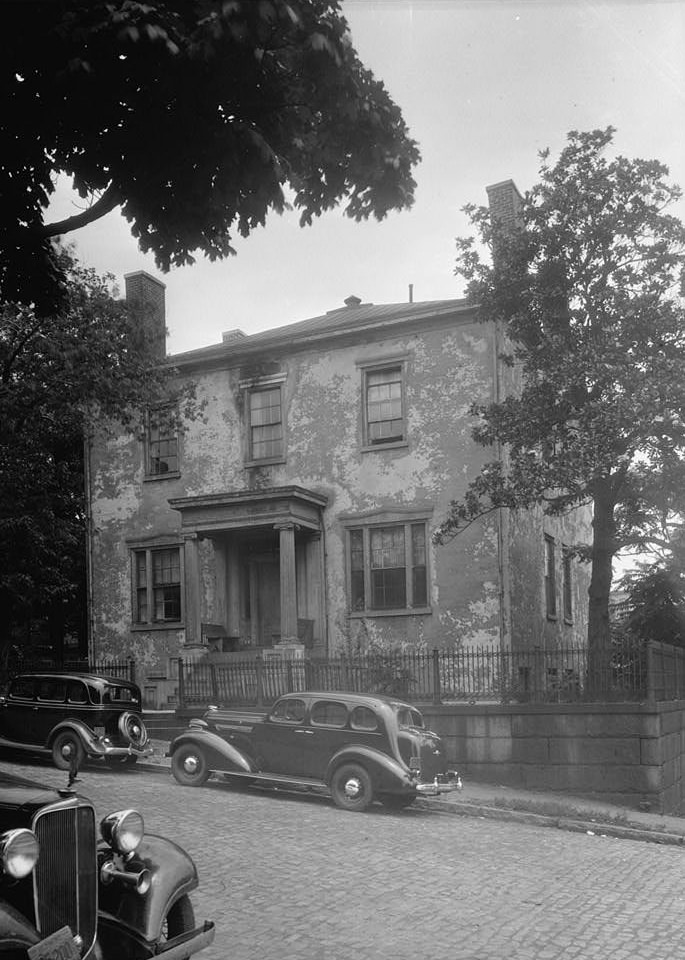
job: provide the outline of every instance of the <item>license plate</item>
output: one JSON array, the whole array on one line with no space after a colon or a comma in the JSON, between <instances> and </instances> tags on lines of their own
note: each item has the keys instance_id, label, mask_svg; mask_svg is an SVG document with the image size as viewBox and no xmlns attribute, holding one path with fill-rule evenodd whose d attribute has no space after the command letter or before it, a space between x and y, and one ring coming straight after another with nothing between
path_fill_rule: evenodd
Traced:
<instances>
[{"instance_id":1,"label":"license plate","mask_svg":"<svg viewBox=\"0 0 685 960\"><path fill-rule=\"evenodd\" d=\"M73 934L67 925L48 936L38 943L28 948L28 955L31 960L80 960L80 952L74 940Z\"/></svg>"}]
</instances>

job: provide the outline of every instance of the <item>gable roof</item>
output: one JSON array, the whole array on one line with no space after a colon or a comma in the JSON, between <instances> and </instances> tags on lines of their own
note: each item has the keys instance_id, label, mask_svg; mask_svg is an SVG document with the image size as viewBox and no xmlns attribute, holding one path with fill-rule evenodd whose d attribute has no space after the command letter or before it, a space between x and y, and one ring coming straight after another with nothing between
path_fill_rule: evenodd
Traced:
<instances>
[{"instance_id":1,"label":"gable roof","mask_svg":"<svg viewBox=\"0 0 685 960\"><path fill-rule=\"evenodd\" d=\"M243 335L238 331L231 331L224 342L195 350L173 355L172 359L175 365L195 364L230 358L264 349L298 345L331 337L338 337L399 324L441 319L472 313L474 308L463 299L440 300L409 303L375 305L370 303L356 303L350 298L352 303L318 316L250 335Z\"/></svg>"}]
</instances>

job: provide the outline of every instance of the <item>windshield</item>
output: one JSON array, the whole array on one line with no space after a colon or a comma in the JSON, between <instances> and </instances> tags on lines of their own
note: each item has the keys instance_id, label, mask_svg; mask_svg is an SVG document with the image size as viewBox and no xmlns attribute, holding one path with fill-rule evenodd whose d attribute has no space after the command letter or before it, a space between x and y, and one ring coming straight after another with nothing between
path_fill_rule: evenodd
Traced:
<instances>
[{"instance_id":1,"label":"windshield","mask_svg":"<svg viewBox=\"0 0 685 960\"><path fill-rule=\"evenodd\" d=\"M417 710L406 707L400 707L397 711L397 719L399 727L410 728L424 728L423 718L420 712Z\"/></svg>"}]
</instances>

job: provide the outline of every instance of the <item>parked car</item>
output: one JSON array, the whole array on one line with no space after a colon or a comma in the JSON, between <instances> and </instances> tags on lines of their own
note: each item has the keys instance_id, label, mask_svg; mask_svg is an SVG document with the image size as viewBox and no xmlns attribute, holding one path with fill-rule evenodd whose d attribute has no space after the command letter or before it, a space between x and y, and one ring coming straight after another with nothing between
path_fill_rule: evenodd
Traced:
<instances>
[{"instance_id":1,"label":"parked car","mask_svg":"<svg viewBox=\"0 0 685 960\"><path fill-rule=\"evenodd\" d=\"M213 773L223 775L235 784L258 781L278 786L293 786L328 792L339 807L354 811L364 811L375 799L392 809L410 805L417 796L435 796L462 787L457 773L448 770L442 740L426 728L420 710L408 703L388 697L342 692L295 692L279 698L267 714L210 707L201 719L191 719L189 728L172 741L169 750L173 775L180 784L198 787Z\"/></svg>"},{"instance_id":2,"label":"parked car","mask_svg":"<svg viewBox=\"0 0 685 960\"><path fill-rule=\"evenodd\" d=\"M183 849L165 838L145 834L142 816L132 808L111 813L101 821L99 840L94 805L68 786L63 790L51 790L0 771L0 956L12 960L144 960L183 960L213 942L215 925L208 921L196 927L190 894L199 884L194 862Z\"/></svg>"},{"instance_id":3,"label":"parked car","mask_svg":"<svg viewBox=\"0 0 685 960\"><path fill-rule=\"evenodd\" d=\"M85 759L101 758L113 764L132 763L152 752L144 722L140 714L142 703L140 690L135 683L87 673L23 673L13 679L5 696L0 697L0 746L52 754L53 762L61 769L80 767Z\"/></svg>"}]
</instances>

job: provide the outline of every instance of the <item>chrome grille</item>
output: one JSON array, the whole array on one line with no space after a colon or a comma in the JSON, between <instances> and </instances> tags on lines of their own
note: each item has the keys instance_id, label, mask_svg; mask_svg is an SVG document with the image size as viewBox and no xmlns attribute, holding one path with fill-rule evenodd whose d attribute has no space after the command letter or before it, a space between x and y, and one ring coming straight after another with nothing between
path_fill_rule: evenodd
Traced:
<instances>
[{"instance_id":1,"label":"chrome grille","mask_svg":"<svg viewBox=\"0 0 685 960\"><path fill-rule=\"evenodd\" d=\"M33 828L40 843L40 854L34 874L34 891L37 928L44 938L67 924L73 933L81 938L83 956L95 940L97 921L97 860L95 814L92 806L79 799L67 801L44 808L34 818Z\"/></svg>"}]
</instances>

